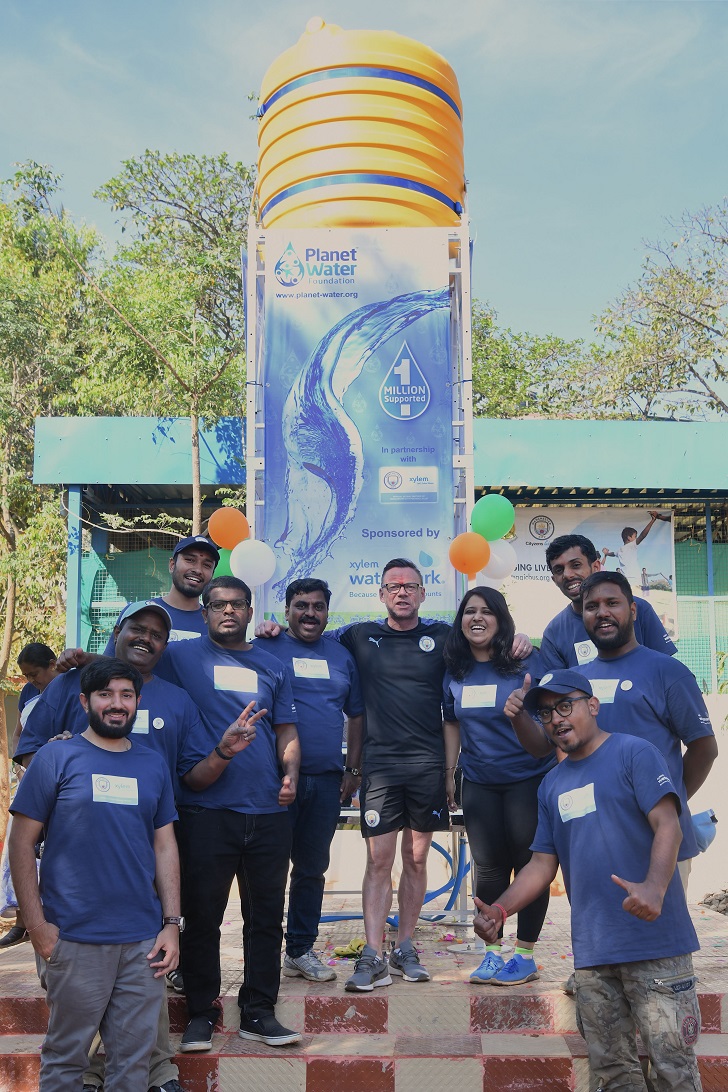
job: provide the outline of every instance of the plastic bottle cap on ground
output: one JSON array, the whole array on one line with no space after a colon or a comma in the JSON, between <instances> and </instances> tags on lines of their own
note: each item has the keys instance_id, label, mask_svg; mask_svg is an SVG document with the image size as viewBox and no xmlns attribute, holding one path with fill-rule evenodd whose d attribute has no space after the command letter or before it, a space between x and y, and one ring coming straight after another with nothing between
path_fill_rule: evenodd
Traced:
<instances>
[{"instance_id":1,"label":"plastic bottle cap on ground","mask_svg":"<svg viewBox=\"0 0 728 1092\"><path fill-rule=\"evenodd\" d=\"M314 33L320 31L325 26L325 22L323 18L319 16L313 16L308 21L305 28L307 33Z\"/></svg>"}]
</instances>

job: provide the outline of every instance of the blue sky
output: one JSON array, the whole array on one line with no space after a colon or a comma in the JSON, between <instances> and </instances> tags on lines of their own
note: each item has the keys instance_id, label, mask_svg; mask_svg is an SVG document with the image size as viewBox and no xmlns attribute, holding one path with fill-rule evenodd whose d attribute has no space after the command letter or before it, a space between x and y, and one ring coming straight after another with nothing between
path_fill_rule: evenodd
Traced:
<instances>
[{"instance_id":1,"label":"blue sky","mask_svg":"<svg viewBox=\"0 0 728 1092\"><path fill-rule=\"evenodd\" d=\"M502 323L515 329L590 337L592 318L638 275L647 240L671 235L665 219L721 200L728 192L726 109L728 96L728 4L720 0L464 0L450 5L439 0L370 0L362 6L346 0L312 0L308 6L292 0L206 0L126 0L122 6L97 0L3 0L0 14L0 177L11 175L14 162L30 158L50 164L65 177L64 202L71 211L114 238L112 215L90 194L117 171L121 160L151 149L213 153L222 150L249 163L256 159L256 131L247 92L258 91L265 69L281 51L295 44L312 14L347 28L389 29L420 40L441 52L456 70L464 103L466 170L475 247L473 293L496 307Z\"/></svg>"}]
</instances>

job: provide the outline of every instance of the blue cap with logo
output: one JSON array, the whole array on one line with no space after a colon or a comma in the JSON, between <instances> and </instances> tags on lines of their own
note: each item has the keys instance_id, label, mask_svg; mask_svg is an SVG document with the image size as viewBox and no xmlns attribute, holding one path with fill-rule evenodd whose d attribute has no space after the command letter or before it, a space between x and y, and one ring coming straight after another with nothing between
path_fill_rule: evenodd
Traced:
<instances>
[{"instance_id":1,"label":"blue cap with logo","mask_svg":"<svg viewBox=\"0 0 728 1092\"><path fill-rule=\"evenodd\" d=\"M173 551L173 558L183 551L189 549L194 548L207 550L214 558L217 564L220 559L220 555L218 547L210 540L203 535L187 537L178 542Z\"/></svg>"},{"instance_id":2,"label":"blue cap with logo","mask_svg":"<svg viewBox=\"0 0 728 1092\"><path fill-rule=\"evenodd\" d=\"M120 616L117 624L121 626L124 621L133 616L143 611L153 611L159 614L165 623L168 633L173 627L172 618L164 605L154 601L137 601L129 604L125 607Z\"/></svg>"},{"instance_id":3,"label":"blue cap with logo","mask_svg":"<svg viewBox=\"0 0 728 1092\"><path fill-rule=\"evenodd\" d=\"M591 684L585 676L575 670L567 669L562 669L551 672L547 672L541 679L538 686L529 690L524 700L524 707L530 714L535 714L543 694L549 692L564 695L578 690L589 696L594 696Z\"/></svg>"}]
</instances>

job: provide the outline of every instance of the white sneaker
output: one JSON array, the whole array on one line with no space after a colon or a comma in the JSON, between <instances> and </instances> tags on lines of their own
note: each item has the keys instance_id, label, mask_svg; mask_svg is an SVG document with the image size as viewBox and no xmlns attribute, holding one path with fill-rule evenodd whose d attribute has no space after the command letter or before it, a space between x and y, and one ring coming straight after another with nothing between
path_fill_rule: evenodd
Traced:
<instances>
[{"instance_id":1,"label":"white sneaker","mask_svg":"<svg viewBox=\"0 0 728 1092\"><path fill-rule=\"evenodd\" d=\"M283 964L283 975L287 977L294 977L301 976L310 981L319 982L336 980L336 973L333 968L324 964L311 949L297 957L291 957L286 953Z\"/></svg>"}]
</instances>

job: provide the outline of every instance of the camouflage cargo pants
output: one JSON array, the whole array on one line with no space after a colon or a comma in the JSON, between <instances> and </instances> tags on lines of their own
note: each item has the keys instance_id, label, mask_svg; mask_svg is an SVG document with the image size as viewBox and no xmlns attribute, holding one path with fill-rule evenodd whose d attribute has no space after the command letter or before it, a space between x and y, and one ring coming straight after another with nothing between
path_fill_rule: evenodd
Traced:
<instances>
[{"instance_id":1,"label":"camouflage cargo pants","mask_svg":"<svg viewBox=\"0 0 728 1092\"><path fill-rule=\"evenodd\" d=\"M587 1043L593 1087L601 1092L645 1091L646 1086L638 1056L635 1033L637 1028L651 1063L650 1078L657 1092L701 1092L701 1084L694 1049L700 1030L700 1017L691 955L579 969L575 971L577 1024Z\"/></svg>"}]
</instances>

